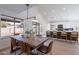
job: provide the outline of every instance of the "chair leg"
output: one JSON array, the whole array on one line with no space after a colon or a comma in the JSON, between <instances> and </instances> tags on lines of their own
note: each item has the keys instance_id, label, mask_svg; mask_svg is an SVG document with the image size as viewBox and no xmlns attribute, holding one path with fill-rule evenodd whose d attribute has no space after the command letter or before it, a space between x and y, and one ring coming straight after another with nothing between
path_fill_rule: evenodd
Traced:
<instances>
[{"instance_id":1,"label":"chair leg","mask_svg":"<svg viewBox=\"0 0 79 59\"><path fill-rule=\"evenodd\" d=\"M29 46L27 46L27 55L30 55L31 53L31 51Z\"/></svg>"}]
</instances>

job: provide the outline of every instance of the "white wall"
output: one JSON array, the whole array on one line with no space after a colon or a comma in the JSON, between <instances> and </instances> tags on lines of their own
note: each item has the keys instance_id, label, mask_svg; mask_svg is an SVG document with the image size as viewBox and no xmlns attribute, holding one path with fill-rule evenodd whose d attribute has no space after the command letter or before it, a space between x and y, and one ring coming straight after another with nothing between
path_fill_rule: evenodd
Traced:
<instances>
[{"instance_id":1,"label":"white wall","mask_svg":"<svg viewBox=\"0 0 79 59\"><path fill-rule=\"evenodd\" d=\"M36 18L41 25L42 29L41 35L42 34L44 36L46 36L46 23L41 15L37 9L37 7L33 7L29 9L29 17L36 16ZM23 18L26 20L27 16L27 10L24 11L18 14L18 17Z\"/></svg>"}]
</instances>

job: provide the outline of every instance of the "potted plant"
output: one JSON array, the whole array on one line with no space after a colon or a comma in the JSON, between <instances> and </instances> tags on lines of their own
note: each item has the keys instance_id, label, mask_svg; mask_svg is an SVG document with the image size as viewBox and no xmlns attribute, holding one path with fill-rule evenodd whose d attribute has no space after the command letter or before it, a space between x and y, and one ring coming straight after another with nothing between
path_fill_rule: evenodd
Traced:
<instances>
[{"instance_id":1,"label":"potted plant","mask_svg":"<svg viewBox=\"0 0 79 59\"><path fill-rule=\"evenodd\" d=\"M25 33L27 38L31 37L30 36L30 31L26 31Z\"/></svg>"}]
</instances>

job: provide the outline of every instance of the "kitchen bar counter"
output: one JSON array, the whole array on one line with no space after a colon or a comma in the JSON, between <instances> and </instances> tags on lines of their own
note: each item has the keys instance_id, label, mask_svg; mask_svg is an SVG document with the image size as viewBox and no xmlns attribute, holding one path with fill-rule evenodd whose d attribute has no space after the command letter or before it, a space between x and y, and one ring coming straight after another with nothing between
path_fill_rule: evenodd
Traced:
<instances>
[{"instance_id":1,"label":"kitchen bar counter","mask_svg":"<svg viewBox=\"0 0 79 59\"><path fill-rule=\"evenodd\" d=\"M74 41L78 41L78 32L76 31L47 31L46 34L47 37L57 38L58 39L62 39Z\"/></svg>"},{"instance_id":2,"label":"kitchen bar counter","mask_svg":"<svg viewBox=\"0 0 79 59\"><path fill-rule=\"evenodd\" d=\"M55 32L78 32L76 31L52 31Z\"/></svg>"}]
</instances>

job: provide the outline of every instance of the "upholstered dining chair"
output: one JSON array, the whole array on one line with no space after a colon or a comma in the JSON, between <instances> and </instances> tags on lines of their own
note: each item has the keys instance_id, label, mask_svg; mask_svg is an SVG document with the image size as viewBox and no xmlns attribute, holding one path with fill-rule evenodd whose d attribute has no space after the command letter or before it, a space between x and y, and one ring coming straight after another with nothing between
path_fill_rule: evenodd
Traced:
<instances>
[{"instance_id":1,"label":"upholstered dining chair","mask_svg":"<svg viewBox=\"0 0 79 59\"><path fill-rule=\"evenodd\" d=\"M20 41L19 40L19 45L21 48L21 53L19 54L25 54L30 55L31 54L31 50L34 50L30 48L32 47L28 46L28 44L27 43Z\"/></svg>"},{"instance_id":2,"label":"upholstered dining chair","mask_svg":"<svg viewBox=\"0 0 79 59\"><path fill-rule=\"evenodd\" d=\"M48 53L52 54L51 50L52 50L53 41L51 41L48 46L40 46L37 50L39 51L43 54L48 54Z\"/></svg>"},{"instance_id":3,"label":"upholstered dining chair","mask_svg":"<svg viewBox=\"0 0 79 59\"><path fill-rule=\"evenodd\" d=\"M21 48L21 53L19 54L26 53L27 53L27 47L26 43L25 43L21 41L18 42L18 43Z\"/></svg>"},{"instance_id":4,"label":"upholstered dining chair","mask_svg":"<svg viewBox=\"0 0 79 59\"><path fill-rule=\"evenodd\" d=\"M19 54L25 54L29 55L33 53L32 52L34 48L31 47L26 43L22 41L19 41L18 43L21 49L21 53Z\"/></svg>"}]
</instances>

